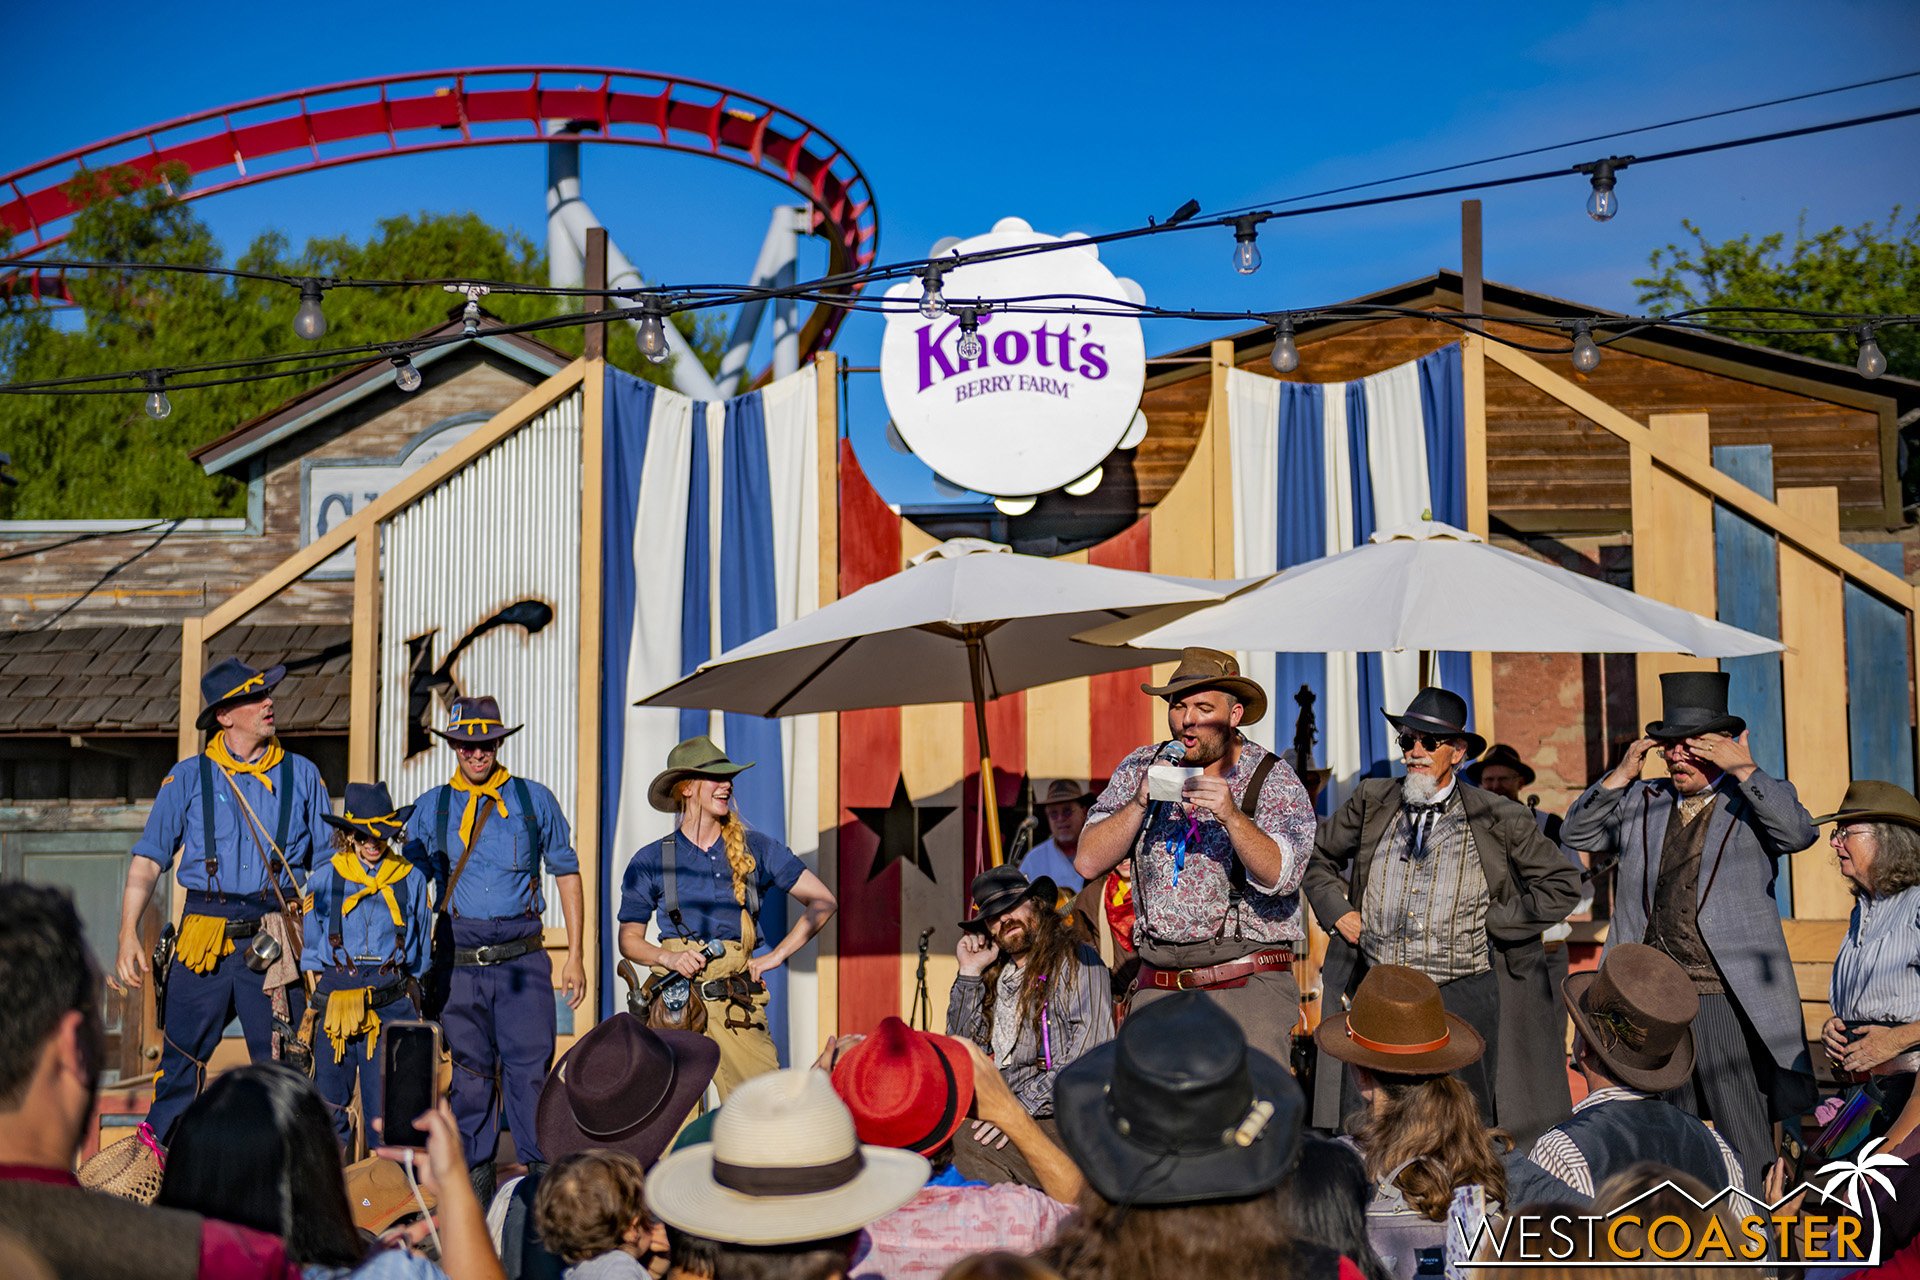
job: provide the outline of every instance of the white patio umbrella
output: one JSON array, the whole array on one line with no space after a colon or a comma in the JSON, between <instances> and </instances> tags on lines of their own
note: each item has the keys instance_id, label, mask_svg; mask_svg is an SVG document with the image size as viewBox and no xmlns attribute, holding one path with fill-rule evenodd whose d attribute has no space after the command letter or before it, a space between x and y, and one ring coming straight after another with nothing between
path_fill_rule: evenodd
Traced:
<instances>
[{"instance_id":1,"label":"white patio umbrella","mask_svg":"<svg viewBox=\"0 0 1920 1280\"><path fill-rule=\"evenodd\" d=\"M1113 648L1076 642L1075 634L1148 608L1214 602L1247 583L1178 578L1029 556L979 539L954 539L934 548L895 574L712 659L678 682L636 701L640 706L701 708L773 716L971 700L983 779L993 776L985 710L988 699L1034 686L1178 657L1146 647ZM997 804L984 805L993 860L1001 857Z\"/></svg>"},{"instance_id":2,"label":"white patio umbrella","mask_svg":"<svg viewBox=\"0 0 1920 1280\"><path fill-rule=\"evenodd\" d=\"M1479 536L1439 522L1426 521L1373 535L1372 543L1294 567L1218 604L1156 611L1088 631L1079 638L1092 643L1161 650L1200 644L1227 650L1291 652L1503 651L1508 652L1676 653L1719 659L1782 651L1784 644L1558 567L1489 545Z\"/></svg>"}]
</instances>

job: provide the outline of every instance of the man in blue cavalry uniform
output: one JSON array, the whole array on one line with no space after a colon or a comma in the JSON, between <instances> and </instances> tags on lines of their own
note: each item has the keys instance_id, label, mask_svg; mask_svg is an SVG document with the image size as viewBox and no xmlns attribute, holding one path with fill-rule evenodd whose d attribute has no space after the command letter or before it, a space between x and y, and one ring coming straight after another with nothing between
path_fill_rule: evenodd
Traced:
<instances>
[{"instance_id":1,"label":"man in blue cavalry uniform","mask_svg":"<svg viewBox=\"0 0 1920 1280\"><path fill-rule=\"evenodd\" d=\"M440 1020L455 1066L450 1098L479 1188L488 1190L502 1109L522 1163L542 1162L535 1126L536 1105L553 1057L556 1035L553 970L543 948L541 864L555 876L567 935L567 952L558 983L572 1008L578 1008L585 994L581 927L584 894L568 823L550 789L514 775L498 762L499 743L523 726L506 727L493 697L464 697L454 701L450 727L436 733L454 748L458 764L452 780L421 795L406 826L407 840L421 842L434 871L438 908L450 916L454 966Z\"/></svg>"},{"instance_id":2,"label":"man in blue cavalry uniform","mask_svg":"<svg viewBox=\"0 0 1920 1280\"><path fill-rule=\"evenodd\" d=\"M429 970L431 937L426 868L416 868L392 849L390 842L400 835L413 806L395 809L385 783L349 783L345 790L343 815L323 818L339 832L332 857L313 872L301 968L318 978L312 995L323 1015L325 1043L314 1040L315 1083L333 1113L334 1126L344 1148L353 1138L349 1108L358 1079L364 1134L373 1145L372 1120L381 1114L382 1080L378 1047L381 1023L420 1018L418 982Z\"/></svg>"},{"instance_id":3,"label":"man in blue cavalry uniform","mask_svg":"<svg viewBox=\"0 0 1920 1280\"><path fill-rule=\"evenodd\" d=\"M238 1015L253 1062L271 1056L274 1017L297 1024L306 1004L299 978L297 917L306 869L329 835L321 818L330 811L324 783L314 763L284 751L274 738L273 689L285 674L282 665L260 671L229 658L210 669L200 682L207 705L195 723L210 735L204 752L181 761L166 775L134 849L124 890L116 962L117 989L141 986L150 965L137 928L159 878L182 855L179 877L186 898L173 958L159 977L164 1045L149 1123L163 1142L204 1081L205 1067L228 1023Z\"/></svg>"}]
</instances>

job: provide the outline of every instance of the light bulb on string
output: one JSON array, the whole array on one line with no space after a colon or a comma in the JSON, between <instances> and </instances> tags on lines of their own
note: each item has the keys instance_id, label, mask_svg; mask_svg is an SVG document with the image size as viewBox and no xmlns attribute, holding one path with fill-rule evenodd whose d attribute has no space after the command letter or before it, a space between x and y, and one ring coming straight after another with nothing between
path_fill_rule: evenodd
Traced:
<instances>
[{"instance_id":1,"label":"light bulb on string","mask_svg":"<svg viewBox=\"0 0 1920 1280\"><path fill-rule=\"evenodd\" d=\"M942 291L942 280L943 270L938 266L929 266L922 276L923 290L918 309L921 316L928 321L935 320L947 311L947 304Z\"/></svg>"},{"instance_id":2,"label":"light bulb on string","mask_svg":"<svg viewBox=\"0 0 1920 1280\"><path fill-rule=\"evenodd\" d=\"M150 419L160 420L169 416L172 411L171 402L164 388L164 383L158 373L149 373L143 376L147 393L144 404L144 411Z\"/></svg>"},{"instance_id":3,"label":"light bulb on string","mask_svg":"<svg viewBox=\"0 0 1920 1280\"><path fill-rule=\"evenodd\" d=\"M405 354L390 356L390 363L395 367L394 382L399 391L410 393L417 391L423 384L423 376L413 364L409 356Z\"/></svg>"},{"instance_id":4,"label":"light bulb on string","mask_svg":"<svg viewBox=\"0 0 1920 1280\"><path fill-rule=\"evenodd\" d=\"M665 319L661 311L655 306L650 305L643 309L637 328L637 344L642 354L653 363L663 363L670 358L671 350L667 336Z\"/></svg>"},{"instance_id":5,"label":"light bulb on string","mask_svg":"<svg viewBox=\"0 0 1920 1280\"><path fill-rule=\"evenodd\" d=\"M1591 191L1585 206L1589 217L1596 221L1603 222L1611 220L1620 211L1616 189L1618 172L1626 167L1635 158L1616 156L1577 166L1576 171L1589 175Z\"/></svg>"},{"instance_id":6,"label":"light bulb on string","mask_svg":"<svg viewBox=\"0 0 1920 1280\"><path fill-rule=\"evenodd\" d=\"M1869 380L1878 378L1887 372L1888 362L1876 339L1872 325L1862 325L1858 331L1859 345L1856 368L1861 377Z\"/></svg>"},{"instance_id":7,"label":"light bulb on string","mask_svg":"<svg viewBox=\"0 0 1920 1280\"><path fill-rule=\"evenodd\" d=\"M979 321L977 313L973 308L961 308L958 312L961 334L956 346L956 352L962 360L972 361L981 357L983 345L977 331Z\"/></svg>"},{"instance_id":8,"label":"light bulb on string","mask_svg":"<svg viewBox=\"0 0 1920 1280\"><path fill-rule=\"evenodd\" d=\"M1262 218L1257 215L1247 215L1235 219L1235 244L1233 256L1234 269L1240 274L1251 275L1258 271L1262 263L1262 256L1257 244L1257 227Z\"/></svg>"},{"instance_id":9,"label":"light bulb on string","mask_svg":"<svg viewBox=\"0 0 1920 1280\"><path fill-rule=\"evenodd\" d=\"M1601 361L1601 351L1591 334L1589 323L1584 320L1575 323L1572 350L1572 362L1576 370L1582 373L1592 373Z\"/></svg>"},{"instance_id":10,"label":"light bulb on string","mask_svg":"<svg viewBox=\"0 0 1920 1280\"><path fill-rule=\"evenodd\" d=\"M1299 368L1300 358L1294 336L1294 323L1291 316L1283 316L1277 321L1275 340L1270 358L1271 366L1279 373L1291 373Z\"/></svg>"},{"instance_id":11,"label":"light bulb on string","mask_svg":"<svg viewBox=\"0 0 1920 1280\"><path fill-rule=\"evenodd\" d=\"M463 335L467 337L473 337L477 335L481 316L481 309L477 300L469 299L463 311Z\"/></svg>"},{"instance_id":12,"label":"light bulb on string","mask_svg":"<svg viewBox=\"0 0 1920 1280\"><path fill-rule=\"evenodd\" d=\"M315 341L324 336L328 327L322 304L322 287L316 279L304 279L299 286L300 301L293 321L293 329L297 336L307 341Z\"/></svg>"}]
</instances>

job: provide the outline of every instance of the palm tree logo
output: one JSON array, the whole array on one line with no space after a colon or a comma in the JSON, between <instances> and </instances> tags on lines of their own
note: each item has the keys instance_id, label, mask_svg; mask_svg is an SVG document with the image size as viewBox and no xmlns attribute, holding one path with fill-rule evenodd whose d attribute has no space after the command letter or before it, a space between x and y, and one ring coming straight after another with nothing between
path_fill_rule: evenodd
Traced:
<instances>
[{"instance_id":1,"label":"palm tree logo","mask_svg":"<svg viewBox=\"0 0 1920 1280\"><path fill-rule=\"evenodd\" d=\"M1883 1169L1904 1168L1907 1162L1901 1158L1879 1150L1886 1138L1874 1138L1861 1148L1852 1160L1841 1159L1826 1164L1816 1172L1815 1177L1829 1179L1819 1189L1823 1196L1843 1204L1852 1214L1861 1215L1863 1199L1872 1223L1873 1254L1877 1259L1880 1242L1880 1225L1878 1219L1878 1203L1870 1196L1870 1186L1878 1186L1890 1200L1896 1189Z\"/></svg>"}]
</instances>

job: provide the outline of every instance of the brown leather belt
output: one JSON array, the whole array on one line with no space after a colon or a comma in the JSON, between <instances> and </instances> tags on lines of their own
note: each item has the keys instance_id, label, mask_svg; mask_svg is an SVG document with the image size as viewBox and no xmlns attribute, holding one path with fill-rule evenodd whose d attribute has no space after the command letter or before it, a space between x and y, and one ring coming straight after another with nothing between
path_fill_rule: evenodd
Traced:
<instances>
[{"instance_id":1,"label":"brown leather belt","mask_svg":"<svg viewBox=\"0 0 1920 1280\"><path fill-rule=\"evenodd\" d=\"M1290 949L1281 948L1260 951L1244 957L1205 968L1164 969L1142 964L1139 980L1141 986L1167 990L1183 990L1243 987L1255 973L1290 970L1293 958Z\"/></svg>"}]
</instances>

